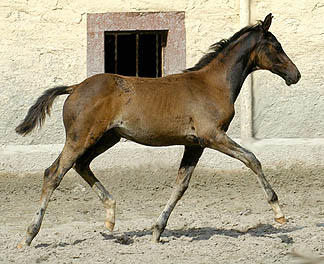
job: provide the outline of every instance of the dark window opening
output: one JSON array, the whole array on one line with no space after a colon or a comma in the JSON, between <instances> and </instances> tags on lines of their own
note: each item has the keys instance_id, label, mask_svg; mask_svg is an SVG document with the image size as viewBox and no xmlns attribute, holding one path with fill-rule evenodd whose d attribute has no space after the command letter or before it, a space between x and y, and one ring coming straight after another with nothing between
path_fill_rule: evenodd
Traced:
<instances>
[{"instance_id":1,"label":"dark window opening","mask_svg":"<svg viewBox=\"0 0 324 264\"><path fill-rule=\"evenodd\" d=\"M167 31L158 30L160 31L123 31L105 32L105 39L104 43L105 51L105 73L115 73L128 76L151 77L161 77L163 73L162 70L163 65L162 60L163 47L165 47L166 43Z\"/></svg>"}]
</instances>

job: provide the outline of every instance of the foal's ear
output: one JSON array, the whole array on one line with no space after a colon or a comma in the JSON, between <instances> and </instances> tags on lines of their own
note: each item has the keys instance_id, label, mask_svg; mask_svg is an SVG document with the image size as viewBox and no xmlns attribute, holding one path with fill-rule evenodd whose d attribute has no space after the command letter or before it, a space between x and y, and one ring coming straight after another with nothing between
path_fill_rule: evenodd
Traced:
<instances>
[{"instance_id":1,"label":"foal's ear","mask_svg":"<svg viewBox=\"0 0 324 264\"><path fill-rule=\"evenodd\" d=\"M264 20L262 24L262 26L265 32L267 32L269 29L272 21L273 15L272 17L272 13L271 13L267 15Z\"/></svg>"}]
</instances>

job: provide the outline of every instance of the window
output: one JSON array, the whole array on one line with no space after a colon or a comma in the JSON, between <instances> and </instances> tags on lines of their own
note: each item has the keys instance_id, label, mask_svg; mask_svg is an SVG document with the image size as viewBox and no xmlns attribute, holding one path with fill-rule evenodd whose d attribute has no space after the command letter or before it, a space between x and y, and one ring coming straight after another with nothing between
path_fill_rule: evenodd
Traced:
<instances>
[{"instance_id":1,"label":"window","mask_svg":"<svg viewBox=\"0 0 324 264\"><path fill-rule=\"evenodd\" d=\"M184 12L114 12L110 13L87 14L87 73L88 77L98 73L110 72L128 75L153 77L166 75L180 72L186 68L186 50Z\"/></svg>"},{"instance_id":2,"label":"window","mask_svg":"<svg viewBox=\"0 0 324 264\"><path fill-rule=\"evenodd\" d=\"M162 77L162 49L166 46L167 31L158 30L160 31L121 31L123 32L106 31L104 39L105 61L105 72L110 73L117 73L123 75L145 77Z\"/></svg>"}]
</instances>

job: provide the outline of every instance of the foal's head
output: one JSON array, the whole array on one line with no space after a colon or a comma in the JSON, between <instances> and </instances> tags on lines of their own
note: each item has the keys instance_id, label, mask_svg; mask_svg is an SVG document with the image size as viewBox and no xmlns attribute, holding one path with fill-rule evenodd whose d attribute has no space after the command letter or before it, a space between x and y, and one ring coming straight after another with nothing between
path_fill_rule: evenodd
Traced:
<instances>
[{"instance_id":1,"label":"foal's head","mask_svg":"<svg viewBox=\"0 0 324 264\"><path fill-rule=\"evenodd\" d=\"M261 33L261 38L258 42L255 49L255 54L254 63L256 69L263 69L268 70L282 77L285 81L287 85L295 84L300 80L301 75L295 64L293 63L283 50L281 45L273 34L269 30L272 20L272 14L268 14L265 19L260 25Z\"/></svg>"}]
</instances>

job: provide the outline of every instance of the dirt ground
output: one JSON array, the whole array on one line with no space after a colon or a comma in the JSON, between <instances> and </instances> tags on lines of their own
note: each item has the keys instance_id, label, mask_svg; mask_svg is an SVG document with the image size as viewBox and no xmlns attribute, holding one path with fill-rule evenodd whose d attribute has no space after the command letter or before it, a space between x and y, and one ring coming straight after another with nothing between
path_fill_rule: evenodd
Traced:
<instances>
[{"instance_id":1,"label":"dirt ground","mask_svg":"<svg viewBox=\"0 0 324 264\"><path fill-rule=\"evenodd\" d=\"M97 176L117 200L117 216L115 230L112 234L104 226L105 213L99 199L75 172L69 172L55 192L46 213L41 230L30 247L16 250L16 245L20 241L38 206L43 174L0 174L0 263L174 263L303 263L300 258L293 257L292 252L309 257L319 258L324 255L324 167L305 168L302 163L295 166L288 169L280 165L276 170L264 168L267 177L277 193L289 222L284 225L277 224L254 175L246 169L241 169L228 171L200 169L198 165L189 188L171 215L160 244L151 243L151 227L161 211L170 195L175 178L177 168L162 168L154 169L147 167L96 172Z\"/></svg>"}]
</instances>

